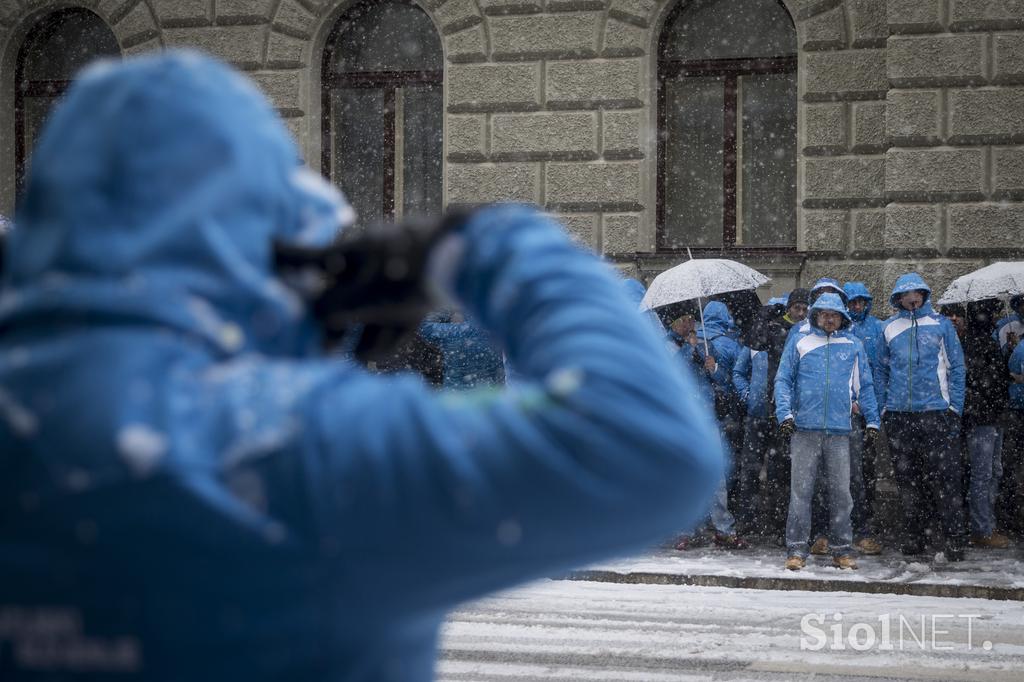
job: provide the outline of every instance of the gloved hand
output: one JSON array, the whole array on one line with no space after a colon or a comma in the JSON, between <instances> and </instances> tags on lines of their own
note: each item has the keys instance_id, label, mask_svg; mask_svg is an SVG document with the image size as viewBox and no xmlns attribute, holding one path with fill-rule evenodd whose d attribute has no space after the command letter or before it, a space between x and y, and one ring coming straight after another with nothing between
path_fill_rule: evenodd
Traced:
<instances>
[{"instance_id":1,"label":"gloved hand","mask_svg":"<svg viewBox=\"0 0 1024 682\"><path fill-rule=\"evenodd\" d=\"M418 329L424 317L440 303L434 296L427 280L427 265L433 248L449 233L461 226L469 216L464 212L450 212L441 220L422 219L346 232L335 244L325 248L311 248L275 243L275 267L284 279L295 286L305 295L314 314L323 326L325 347L337 346L348 334L361 331L353 352L357 358L364 361L377 359L392 352Z\"/></svg>"},{"instance_id":2,"label":"gloved hand","mask_svg":"<svg viewBox=\"0 0 1024 682\"><path fill-rule=\"evenodd\" d=\"M864 446L870 451L876 451L879 438L879 431L877 428L869 427L864 431Z\"/></svg>"},{"instance_id":3,"label":"gloved hand","mask_svg":"<svg viewBox=\"0 0 1024 682\"><path fill-rule=\"evenodd\" d=\"M782 436L786 438L790 438L792 436L796 429L794 420L792 418L788 418L782 422L779 426L779 431Z\"/></svg>"}]
</instances>

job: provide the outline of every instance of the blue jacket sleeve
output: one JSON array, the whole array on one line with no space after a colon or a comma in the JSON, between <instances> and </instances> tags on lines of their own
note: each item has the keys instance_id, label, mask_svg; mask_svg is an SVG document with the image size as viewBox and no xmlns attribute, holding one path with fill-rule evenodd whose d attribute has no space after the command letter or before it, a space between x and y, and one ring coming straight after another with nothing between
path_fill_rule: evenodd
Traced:
<instances>
[{"instance_id":1,"label":"blue jacket sleeve","mask_svg":"<svg viewBox=\"0 0 1024 682\"><path fill-rule=\"evenodd\" d=\"M887 403L887 393L889 377L890 349L884 331L887 323L883 322L880 332L880 339L878 345L878 360L874 368L874 375L876 396L880 402L878 406L881 415L885 410Z\"/></svg>"},{"instance_id":2,"label":"blue jacket sleeve","mask_svg":"<svg viewBox=\"0 0 1024 682\"><path fill-rule=\"evenodd\" d=\"M748 398L750 389L750 378L752 370L752 364L750 351L748 348L741 346L732 372L733 384L740 399L745 402Z\"/></svg>"},{"instance_id":3,"label":"blue jacket sleeve","mask_svg":"<svg viewBox=\"0 0 1024 682\"><path fill-rule=\"evenodd\" d=\"M867 428L880 428L880 416L873 379L873 370L865 349L860 345L858 353L859 388L857 398L861 413L865 419Z\"/></svg>"},{"instance_id":4,"label":"blue jacket sleeve","mask_svg":"<svg viewBox=\"0 0 1024 682\"><path fill-rule=\"evenodd\" d=\"M798 356L795 343L787 342L781 358L774 385L774 395L777 421L781 423L788 418L793 418L792 407L793 394L795 387L798 364Z\"/></svg>"},{"instance_id":5,"label":"blue jacket sleeve","mask_svg":"<svg viewBox=\"0 0 1024 682\"><path fill-rule=\"evenodd\" d=\"M950 406L959 414L963 414L965 395L966 370L962 346L953 326L947 319L942 319L942 324L944 339L944 343L949 364L949 384Z\"/></svg>"},{"instance_id":6,"label":"blue jacket sleeve","mask_svg":"<svg viewBox=\"0 0 1024 682\"><path fill-rule=\"evenodd\" d=\"M732 376L740 345L728 337L719 337L713 341L714 349L717 365L716 371L711 378L718 387L728 395L735 391L732 381Z\"/></svg>"},{"instance_id":7,"label":"blue jacket sleeve","mask_svg":"<svg viewBox=\"0 0 1024 682\"><path fill-rule=\"evenodd\" d=\"M1024 374L1024 343L1020 343L1011 354L1008 361L1008 369L1013 374Z\"/></svg>"},{"instance_id":8,"label":"blue jacket sleeve","mask_svg":"<svg viewBox=\"0 0 1024 682\"><path fill-rule=\"evenodd\" d=\"M454 292L481 325L502 341L518 374L515 391L436 395L416 379L365 375L337 386L316 402L319 471L311 479L316 517L344 563L345 584L386 586L349 595L355 609L381 615L437 613L481 594L612 555L639 550L699 520L724 472L724 456L711 412L699 400L691 377L674 363L646 320L642 319L607 266L572 244L552 220L527 207L504 205L477 211L458 237L462 254L454 271Z\"/></svg>"}]
</instances>

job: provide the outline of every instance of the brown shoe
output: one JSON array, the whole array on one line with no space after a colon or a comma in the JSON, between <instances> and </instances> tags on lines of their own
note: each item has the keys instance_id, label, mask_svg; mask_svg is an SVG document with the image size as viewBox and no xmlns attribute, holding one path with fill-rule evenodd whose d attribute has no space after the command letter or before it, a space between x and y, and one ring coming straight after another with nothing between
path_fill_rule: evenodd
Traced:
<instances>
[{"instance_id":1,"label":"brown shoe","mask_svg":"<svg viewBox=\"0 0 1024 682\"><path fill-rule=\"evenodd\" d=\"M862 555L879 555L882 551L882 545L874 539L869 537L866 537L854 543L854 545Z\"/></svg>"},{"instance_id":2,"label":"brown shoe","mask_svg":"<svg viewBox=\"0 0 1024 682\"><path fill-rule=\"evenodd\" d=\"M991 535L986 536L975 534L971 536L971 544L978 548L1001 549L1009 548L1010 543L1009 538L994 531Z\"/></svg>"},{"instance_id":3,"label":"brown shoe","mask_svg":"<svg viewBox=\"0 0 1024 682\"><path fill-rule=\"evenodd\" d=\"M717 533L714 536L713 541L716 546L723 549L744 550L749 548L747 542L737 535L725 535Z\"/></svg>"},{"instance_id":4,"label":"brown shoe","mask_svg":"<svg viewBox=\"0 0 1024 682\"><path fill-rule=\"evenodd\" d=\"M858 566L855 560L852 556L837 556L833 558L833 565L840 569L856 570Z\"/></svg>"},{"instance_id":5,"label":"brown shoe","mask_svg":"<svg viewBox=\"0 0 1024 682\"><path fill-rule=\"evenodd\" d=\"M814 555L828 555L829 543L827 538L823 536L819 536L810 548L810 553Z\"/></svg>"},{"instance_id":6,"label":"brown shoe","mask_svg":"<svg viewBox=\"0 0 1024 682\"><path fill-rule=\"evenodd\" d=\"M785 568L789 570L796 571L805 567L806 563L805 559L799 556L794 555L788 557L785 563Z\"/></svg>"}]
</instances>

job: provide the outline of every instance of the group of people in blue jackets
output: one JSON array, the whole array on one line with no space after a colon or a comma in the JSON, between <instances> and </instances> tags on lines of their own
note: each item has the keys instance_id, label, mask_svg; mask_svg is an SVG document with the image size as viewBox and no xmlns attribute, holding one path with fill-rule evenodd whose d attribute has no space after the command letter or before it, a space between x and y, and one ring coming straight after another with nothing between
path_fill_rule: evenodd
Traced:
<instances>
[{"instance_id":1,"label":"group of people in blue jackets","mask_svg":"<svg viewBox=\"0 0 1024 682\"><path fill-rule=\"evenodd\" d=\"M668 342L697 376L702 397L716 412L724 445L733 452L732 477L718 489L704 528L680 536L674 544L680 551L709 542L725 548L745 549L750 533L773 535L786 546L786 567L795 571L805 567L809 554L831 554L835 567L856 569L856 556L880 554L882 533L891 536L904 554L941 553L946 561L962 561L967 547L1006 548L1010 541L996 526L1014 529L1020 514L1014 495L1024 427L1024 344L1020 344L1024 296L1011 299L1012 316L1001 317L1002 301L983 301L934 310L930 287L920 275L910 272L898 278L888 300L895 314L884 320L872 315L874 298L864 283L820 279L810 290L797 289L765 306L753 331L740 335L722 301L710 301L703 310L703 321L691 315L671 322ZM879 530L875 525L876 457L886 442L899 494L899 527Z\"/></svg>"}]
</instances>

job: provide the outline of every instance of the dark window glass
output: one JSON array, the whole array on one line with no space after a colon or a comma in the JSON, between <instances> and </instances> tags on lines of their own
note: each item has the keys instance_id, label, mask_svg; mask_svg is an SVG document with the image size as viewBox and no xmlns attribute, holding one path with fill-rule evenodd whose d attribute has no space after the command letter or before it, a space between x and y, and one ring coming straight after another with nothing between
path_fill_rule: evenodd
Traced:
<instances>
[{"instance_id":1,"label":"dark window glass","mask_svg":"<svg viewBox=\"0 0 1024 682\"><path fill-rule=\"evenodd\" d=\"M696 77L676 80L666 84L667 90L668 124L673 134L667 139L669 164L666 169L666 209L667 225L687 225L686 238L689 246L722 246L723 192L723 164L722 143L724 94L723 79L714 77L701 78Z\"/></svg>"},{"instance_id":2,"label":"dark window glass","mask_svg":"<svg viewBox=\"0 0 1024 682\"><path fill-rule=\"evenodd\" d=\"M796 55L796 32L786 9L775 0L691 0L665 29L669 36L664 54L668 59L690 61L717 59Z\"/></svg>"},{"instance_id":3,"label":"dark window glass","mask_svg":"<svg viewBox=\"0 0 1024 682\"><path fill-rule=\"evenodd\" d=\"M796 31L788 13L778 0L684 0L673 11L662 34L659 62L659 99L658 248L794 247L796 242Z\"/></svg>"},{"instance_id":4,"label":"dark window glass","mask_svg":"<svg viewBox=\"0 0 1024 682\"><path fill-rule=\"evenodd\" d=\"M438 34L428 16L417 6L401 2L386 1L368 5L361 11L357 10L341 20L339 27L344 37L336 45L332 69L337 72L414 71L442 69L442 54Z\"/></svg>"},{"instance_id":5,"label":"dark window glass","mask_svg":"<svg viewBox=\"0 0 1024 682\"><path fill-rule=\"evenodd\" d=\"M98 57L120 56L119 45L113 33L97 15L85 9L70 9L51 13L41 18L29 32L19 51L17 62L15 103L16 180L18 188L22 188L28 168L31 153L45 120L53 106L64 93L79 70Z\"/></svg>"},{"instance_id":6,"label":"dark window glass","mask_svg":"<svg viewBox=\"0 0 1024 682\"><path fill-rule=\"evenodd\" d=\"M412 213L435 215L441 212L443 123L442 48L439 35L425 12L407 0L375 0L356 5L340 19L328 41L324 59L324 170L345 193L358 213L358 223L366 225Z\"/></svg>"}]
</instances>

